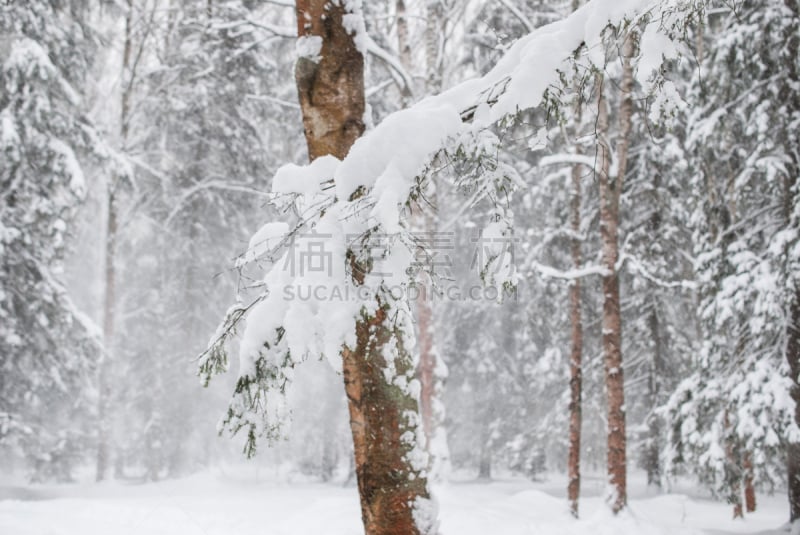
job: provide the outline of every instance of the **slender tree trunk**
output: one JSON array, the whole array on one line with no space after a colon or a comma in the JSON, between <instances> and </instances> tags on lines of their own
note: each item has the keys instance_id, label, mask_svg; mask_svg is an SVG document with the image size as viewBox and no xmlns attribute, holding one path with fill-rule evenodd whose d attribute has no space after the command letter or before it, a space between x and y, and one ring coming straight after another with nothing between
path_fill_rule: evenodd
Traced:
<instances>
[{"instance_id":1,"label":"slender tree trunk","mask_svg":"<svg viewBox=\"0 0 800 535\"><path fill-rule=\"evenodd\" d=\"M602 247L602 262L607 272L603 277L602 285L604 296L602 322L602 342L604 355L608 404L608 435L607 458L610 492L609 501L613 512L617 513L625 507L627 502L626 469L626 438L624 380L621 346L621 336L622 322L620 308L619 276L617 271L618 251L619 203L626 168L629 136L631 126L633 77L631 63L634 50L633 34L627 34L622 49L623 71L620 87L619 128L617 143L617 155L618 173L614 180L609 176L610 162L610 147L608 141L608 105L605 98L602 76L598 76L598 117L597 121L600 204L600 220Z\"/></svg>"},{"instance_id":2,"label":"slender tree trunk","mask_svg":"<svg viewBox=\"0 0 800 535\"><path fill-rule=\"evenodd\" d=\"M795 410L795 421L800 426L800 383L798 379L800 375L800 289L795 289L793 299L789 308L789 316L787 326L786 358L789 366L792 383L790 394L796 405ZM788 495L790 510L790 523L800 522L800 443L792 442L787 445L787 461Z\"/></svg>"},{"instance_id":3,"label":"slender tree trunk","mask_svg":"<svg viewBox=\"0 0 800 535\"><path fill-rule=\"evenodd\" d=\"M783 0L792 21L786 25L785 36L784 72L786 73L779 98L781 102L785 102L788 109L787 120L794 121L800 112L800 95L796 89L797 85L800 81L800 68L798 64L800 57L800 5L797 0ZM790 394L795 403L795 422L800 426L800 286L795 282L790 282L791 288L786 329L786 356L792 384ZM800 137L796 129L790 129L784 141L784 150L790 158L785 177L784 206L784 217L787 225L797 227L797 183L800 172L800 155L797 148L800 144ZM787 465L788 495L790 507L790 522L794 523L800 520L800 441L787 444Z\"/></svg>"},{"instance_id":4,"label":"slender tree trunk","mask_svg":"<svg viewBox=\"0 0 800 535\"><path fill-rule=\"evenodd\" d=\"M569 438L568 467L568 499L572 515L577 518L579 509L580 479L580 463L582 412L582 349L583 345L582 330L581 297L581 286L580 279L576 279L571 282L569 293L571 334L570 371ZM576 165L572 169L572 192L570 208L571 229L574 235L571 244L571 252L573 264L577 270L582 266L581 240L577 237L580 233L581 185L582 166ZM576 145L576 154L580 154L580 148ZM576 121L580 122L580 112Z\"/></svg>"},{"instance_id":5,"label":"slender tree trunk","mask_svg":"<svg viewBox=\"0 0 800 535\"><path fill-rule=\"evenodd\" d=\"M752 460L752 456L750 452L746 452L743 459L744 479L744 490L745 508L746 512L751 513L756 512L756 496L754 486L754 477Z\"/></svg>"},{"instance_id":6,"label":"slender tree trunk","mask_svg":"<svg viewBox=\"0 0 800 535\"><path fill-rule=\"evenodd\" d=\"M410 75L412 71L412 60L407 8L404 0L396 0L396 26L398 45L399 58L401 63ZM401 90L404 108L411 103L413 88L404 85Z\"/></svg>"},{"instance_id":7,"label":"slender tree trunk","mask_svg":"<svg viewBox=\"0 0 800 535\"><path fill-rule=\"evenodd\" d=\"M107 191L107 218L105 246L105 288L103 316L104 344L105 353L99 369L98 407L99 429L96 471L96 480L101 481L105 479L109 463L110 417L109 413L110 403L110 375L113 364L113 351L116 304L116 283L115 256L117 233L117 212L115 194L117 178L113 177L108 180ZM130 107L130 94L132 83L129 76L132 48L133 0L127 0L127 11L125 19L125 34L123 46L122 76L123 84L127 81L127 86L123 86L121 94L120 129L120 136L123 148L128 136Z\"/></svg>"},{"instance_id":8,"label":"slender tree trunk","mask_svg":"<svg viewBox=\"0 0 800 535\"><path fill-rule=\"evenodd\" d=\"M98 438L96 466L96 480L101 481L105 479L109 461L109 446L110 424L109 417L110 393L110 371L112 355L114 328L115 306L115 274L114 257L117 227L117 220L113 185L109 183L107 197L107 219L105 247L105 290L103 316L104 340L104 348L105 352L99 368L98 409Z\"/></svg>"},{"instance_id":9,"label":"slender tree trunk","mask_svg":"<svg viewBox=\"0 0 800 535\"><path fill-rule=\"evenodd\" d=\"M730 485L729 492L728 501L733 507L733 519L743 518L742 488L741 484L742 480L741 462L738 449L735 442L735 438L730 431L730 423L728 413L726 409L723 419L723 424L725 432L727 436L725 448L726 460L726 471L725 476Z\"/></svg>"},{"instance_id":10,"label":"slender tree trunk","mask_svg":"<svg viewBox=\"0 0 800 535\"><path fill-rule=\"evenodd\" d=\"M583 346L581 300L581 283L579 278L571 282L569 293L571 336L570 367L569 441L568 462L568 500L571 513L576 519L579 515L579 503L581 476L580 461L582 422L582 352ZM582 257L580 233L582 194L581 180L582 169L581 165L574 165L571 170L572 188L570 207L570 225L573 236L571 242L571 255L574 268L579 270L582 265ZM575 116L576 131L579 131L582 120L582 104L580 100L575 107ZM581 4L581 0L572 0L572 11L577 10ZM577 156L583 153L581 147L576 139L575 152Z\"/></svg>"},{"instance_id":11,"label":"slender tree trunk","mask_svg":"<svg viewBox=\"0 0 800 535\"><path fill-rule=\"evenodd\" d=\"M408 440L408 436L419 437L418 419L408 416L420 414L417 399L408 392L385 379L384 371L392 366L399 376L413 376L413 360L402 345L403 334L394 327L384 304L372 315L363 314L356 326L356 345L342 350L344 383L347 396L362 517L367 535L400 535L431 534L436 532L435 512L429 496L424 468L415 464L416 440ZM345 157L353 143L364 131L363 117L365 108L363 57L343 22L348 7L326 0L297 0L298 35L321 37L320 59L300 58L296 66L296 79L310 159L329 154L341 159ZM354 254L349 254L354 283L362 285L365 266L359 265Z\"/></svg>"},{"instance_id":12,"label":"slender tree trunk","mask_svg":"<svg viewBox=\"0 0 800 535\"><path fill-rule=\"evenodd\" d=\"M429 0L426 7L427 13L426 21L427 21L425 50L426 48L426 81L429 94L435 93L441 90L443 81L441 68L442 50L444 45L445 15L442 0Z\"/></svg>"},{"instance_id":13,"label":"slender tree trunk","mask_svg":"<svg viewBox=\"0 0 800 535\"><path fill-rule=\"evenodd\" d=\"M420 397L420 406L427 451L429 456L429 473L432 478L442 478L446 473L449 460L445 431L443 427L444 413L443 406L440 402L446 369L435 349L434 311L433 306L433 284L424 274L420 274L417 283L420 290L415 301L419 354L419 362L417 374L421 386ZM404 0L396 0L398 49L401 63L408 73L414 73L414 67L411 50L411 37L409 29L407 7ZM435 254L436 243L434 238L437 227L437 220L421 202L413 208L413 221L414 229L423 243ZM442 26L443 20L439 19L428 20L425 31L426 45L431 33ZM413 95L410 87L403 89L403 105L411 104ZM425 89L428 95L439 90L434 79L429 78ZM427 194L430 203L436 203L436 188L435 183ZM426 13L435 14L436 10L428 5Z\"/></svg>"},{"instance_id":14,"label":"slender tree trunk","mask_svg":"<svg viewBox=\"0 0 800 535\"><path fill-rule=\"evenodd\" d=\"M661 487L661 468L659 456L659 451L661 443L661 423L655 412L659 402L660 392L660 379L662 358L661 329L657 309L657 303L654 299L648 320L649 327L653 343L653 351L648 380L648 398L651 412L648 419L648 444L646 452L645 465L647 476L647 484L657 487Z\"/></svg>"},{"instance_id":15,"label":"slender tree trunk","mask_svg":"<svg viewBox=\"0 0 800 535\"><path fill-rule=\"evenodd\" d=\"M491 480L492 476L492 472L491 468L492 462L492 456L490 440L491 433L489 427L487 416L485 421L482 422L480 441L479 466L478 478L482 480Z\"/></svg>"}]
</instances>

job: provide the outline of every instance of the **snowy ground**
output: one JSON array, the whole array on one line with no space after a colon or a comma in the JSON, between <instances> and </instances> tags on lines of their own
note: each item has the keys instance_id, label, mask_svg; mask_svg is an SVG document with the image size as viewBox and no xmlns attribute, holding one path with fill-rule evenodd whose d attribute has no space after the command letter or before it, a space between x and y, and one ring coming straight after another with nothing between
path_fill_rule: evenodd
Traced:
<instances>
[{"instance_id":1,"label":"snowy ground","mask_svg":"<svg viewBox=\"0 0 800 535\"><path fill-rule=\"evenodd\" d=\"M356 535L362 533L356 489L339 484L275 481L262 474L248 474L228 469L182 479L146 485L117 484L13 487L0 482L0 535L305 535ZM774 533L786 520L788 509L783 496L759 496L759 511L745 520L732 521L730 506L683 494L653 495L638 480L634 480L629 514L613 520L601 502L599 478L585 481L581 520L575 521L567 515L562 480L556 477L540 484L518 479L506 479L489 483L466 480L453 482L437 488L443 535L631 535L757 533Z\"/></svg>"}]
</instances>

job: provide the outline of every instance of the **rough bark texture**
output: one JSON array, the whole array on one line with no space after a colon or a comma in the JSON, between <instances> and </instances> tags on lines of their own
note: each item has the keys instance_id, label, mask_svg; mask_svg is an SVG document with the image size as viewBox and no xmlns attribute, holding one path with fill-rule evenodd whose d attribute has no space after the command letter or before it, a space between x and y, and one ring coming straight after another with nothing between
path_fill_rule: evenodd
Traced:
<instances>
[{"instance_id":1,"label":"rough bark texture","mask_svg":"<svg viewBox=\"0 0 800 535\"><path fill-rule=\"evenodd\" d=\"M384 373L389 364L386 359L390 357L397 376L413 375L413 360L401 345L402 333L397 332L383 305L373 316L363 315L356 325L356 345L342 350L344 380L354 446L355 470L358 484L363 521L367 535L401 535L432 534L436 531L434 514L425 515L429 497L425 475L412 459L416 443L419 409L416 398L407 391L387 381ZM321 36L322 44L319 61L301 57L296 66L296 80L310 160L329 154L341 158L345 157L353 143L364 131L364 61L351 36L343 26L344 6L325 0L297 0L298 36ZM365 267L358 264L353 254L348 254L355 284L362 284Z\"/></svg>"},{"instance_id":2,"label":"rough bark texture","mask_svg":"<svg viewBox=\"0 0 800 535\"><path fill-rule=\"evenodd\" d=\"M611 488L610 505L613 512L617 513L625 507L627 502L626 477L626 433L623 365L621 347L621 324L619 277L616 267L618 257L619 201L627 164L628 140L631 125L633 74L630 60L634 52L634 38L630 33L625 39L622 49L623 71L620 86L620 102L618 111L619 129L617 139L617 153L618 175L612 179L609 175L610 163L610 148L608 140L608 105L605 97L602 77L598 75L598 116L597 121L600 206L600 226L602 246L602 262L607 272L603 277L602 284L604 295L602 321L602 342L604 355L608 406L608 432L607 459L609 482Z\"/></svg>"},{"instance_id":3,"label":"rough bark texture","mask_svg":"<svg viewBox=\"0 0 800 535\"><path fill-rule=\"evenodd\" d=\"M298 26L298 36L323 38L319 61L301 57L296 64L295 75L310 160L325 155L332 155L341 159L345 157L353 143L364 131L365 94L364 89L364 59L342 22L346 6L326 0L297 0L296 7Z\"/></svg>"},{"instance_id":4,"label":"rough bark texture","mask_svg":"<svg viewBox=\"0 0 800 535\"><path fill-rule=\"evenodd\" d=\"M362 517L367 535L407 535L433 532L433 526L420 524L414 510L429 497L426 478L410 464L408 457L413 444L402 439L405 432L415 433L415 422L409 420L408 414L419 414L416 400L397 386L386 382L384 374L387 364L383 350L393 337L401 336L389 329L385 309L380 309L374 317L364 318L357 324L356 347L343 350L343 368L354 446L356 473L361 501ZM413 360L401 348L394 360L398 374L406 374Z\"/></svg>"},{"instance_id":5,"label":"rough bark texture","mask_svg":"<svg viewBox=\"0 0 800 535\"><path fill-rule=\"evenodd\" d=\"M569 442L568 463L568 499L571 513L576 517L578 516L580 487L580 458L582 415L582 345L581 284L579 279L574 279L571 284L569 295L570 307L571 341L570 364ZM575 165L572 169L572 194L570 208L571 229L575 236L572 240L571 247L571 254L574 267L579 270L582 264L581 241L577 237L580 232L581 184L581 166ZM576 154L580 154L580 149L576 147Z\"/></svg>"}]
</instances>

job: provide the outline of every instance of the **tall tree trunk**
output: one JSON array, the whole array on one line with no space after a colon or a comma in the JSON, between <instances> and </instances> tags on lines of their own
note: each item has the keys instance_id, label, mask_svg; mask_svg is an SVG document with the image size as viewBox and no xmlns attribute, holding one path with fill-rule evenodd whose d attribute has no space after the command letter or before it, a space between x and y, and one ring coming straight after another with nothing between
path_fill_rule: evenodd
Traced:
<instances>
[{"instance_id":1,"label":"tall tree trunk","mask_svg":"<svg viewBox=\"0 0 800 535\"><path fill-rule=\"evenodd\" d=\"M105 288L103 318L104 340L104 355L99 367L98 410L98 437L96 467L96 480L101 481L105 479L109 461L110 418L109 414L110 396L110 373L113 344L115 309L115 272L114 257L117 227L117 221L114 192L114 186L110 182L108 186L107 199L107 218L105 248Z\"/></svg>"},{"instance_id":2,"label":"tall tree trunk","mask_svg":"<svg viewBox=\"0 0 800 535\"><path fill-rule=\"evenodd\" d=\"M645 468L647 475L647 484L657 487L661 487L661 466L659 456L659 450L662 442L661 431L661 423L655 411L659 404L661 367L662 359L661 328L657 308L657 301L654 299L648 320L648 324L653 343L653 353L649 369L648 386L648 400L650 407L650 414L647 421L648 429L648 438L647 449L645 453Z\"/></svg>"},{"instance_id":3,"label":"tall tree trunk","mask_svg":"<svg viewBox=\"0 0 800 535\"><path fill-rule=\"evenodd\" d=\"M113 351L116 302L116 282L115 257L117 234L117 211L115 194L119 177L113 176L108 180L107 191L107 218L105 246L105 282L103 317L104 345L105 354L99 368L98 409L99 427L96 472L96 481L104 481L109 463L110 417L109 413L111 389L109 383L113 358ZM130 75L132 50L133 0L127 0L127 10L125 18L125 33L123 47L122 70L122 80L123 84L120 104L120 138L124 151L129 129L130 99L133 80Z\"/></svg>"},{"instance_id":4,"label":"tall tree trunk","mask_svg":"<svg viewBox=\"0 0 800 535\"><path fill-rule=\"evenodd\" d=\"M568 500L571 513L576 519L579 515L581 435L582 427L582 353L583 347L581 301L581 281L577 278L571 282L569 294L571 337L570 366L569 441L568 462ZM581 269L582 257L580 234L582 194L581 181L582 166L574 165L571 170L572 188L570 207L570 225L573 236L571 242L571 255L574 268ZM579 133L582 120L582 102L580 99L575 106L575 117L576 133ZM581 6L581 0L572 0L572 12ZM575 154L581 155L582 151L576 136Z\"/></svg>"},{"instance_id":5,"label":"tall tree trunk","mask_svg":"<svg viewBox=\"0 0 800 535\"><path fill-rule=\"evenodd\" d=\"M408 416L420 414L417 398L386 379L383 371L392 366L398 375L413 376L413 360L402 344L403 337L387 315L386 305L380 305L374 315L363 314L356 326L356 345L342 350L344 383L347 397L363 523L367 535L407 535L436 533L436 523L423 466L415 464L416 442L406 437L419 437L418 419ZM347 6L323 0L296 0L298 35L319 37L323 41L318 60L300 57L296 66L296 79L310 159L329 154L341 159L346 156L352 144L364 131L363 117L365 109L364 78L364 60L342 18L347 14ZM354 254L349 254L354 283L362 285L365 266L359 265Z\"/></svg>"},{"instance_id":6,"label":"tall tree trunk","mask_svg":"<svg viewBox=\"0 0 800 535\"><path fill-rule=\"evenodd\" d=\"M569 293L571 334L570 370L569 439L568 466L568 499L572 515L577 518L579 509L580 479L580 459L582 416L582 353L583 341L582 334L581 289L580 279L576 279L571 282ZM581 166L575 165L572 169L572 192L570 208L571 229L574 235L571 242L571 254L574 267L578 270L582 264L581 241L578 237L580 233L581 185ZM580 148L576 145L576 154L581 154ZM580 122L580 113L578 113L578 122Z\"/></svg>"},{"instance_id":7,"label":"tall tree trunk","mask_svg":"<svg viewBox=\"0 0 800 535\"><path fill-rule=\"evenodd\" d=\"M617 141L617 153L618 175L613 179L609 176L610 162L610 148L608 140L608 105L605 97L602 76L598 75L598 117L597 121L600 204L600 225L602 245L602 263L606 270L602 283L604 297L602 320L602 342L604 354L608 408L608 433L607 460L610 490L609 502L613 512L617 513L625 507L627 502L626 469L626 436L623 364L621 346L621 333L622 323L620 307L619 275L617 271L618 252L619 201L625 176L630 128L631 124L633 76L631 62L634 50L634 36L629 33L624 39L622 50L623 71L620 85L619 126Z\"/></svg>"},{"instance_id":8,"label":"tall tree trunk","mask_svg":"<svg viewBox=\"0 0 800 535\"><path fill-rule=\"evenodd\" d=\"M754 477L752 460L752 456L750 452L746 452L743 459L744 479L744 490L745 508L746 512L751 513L756 512L756 498L754 486Z\"/></svg>"},{"instance_id":9,"label":"tall tree trunk","mask_svg":"<svg viewBox=\"0 0 800 535\"><path fill-rule=\"evenodd\" d=\"M795 410L795 421L800 426L800 385L799 381L800 375L800 289L795 288L793 299L790 305L787 326L786 358L789 366L792 383L790 394L796 405ZM792 442L787 445L787 463L788 495L790 510L790 523L800 522L800 442Z\"/></svg>"},{"instance_id":10,"label":"tall tree trunk","mask_svg":"<svg viewBox=\"0 0 800 535\"><path fill-rule=\"evenodd\" d=\"M796 89L797 85L800 81L800 68L798 64L800 57L800 3L796 0L783 0L792 20L785 28L784 83L778 100L785 102L788 109L787 120L791 122L796 121L800 110L800 95ZM790 394L795 403L795 423L800 426L800 286L795 282L790 282L790 287L786 333L786 358L788 365L792 384ZM787 226L792 225L797 227L797 189L800 172L800 155L797 148L800 144L800 136L795 128L790 128L783 141L785 153L791 157L786 169L784 199L784 216ZM790 523L800 521L800 441L787 444L787 465L788 495L790 507Z\"/></svg>"},{"instance_id":11,"label":"tall tree trunk","mask_svg":"<svg viewBox=\"0 0 800 535\"><path fill-rule=\"evenodd\" d=\"M433 303L433 284L422 272L416 282L420 289L415 302L419 353L417 376L420 382L420 407L427 451L429 456L429 474L432 479L445 477L449 463L449 455L444 427L444 409L440 402L446 370L444 363L437 354L435 348L434 314ZM397 22L397 36L400 62L408 73L414 73L414 66L411 52L411 37L409 29L407 7L404 0L396 0ZM413 227L421 240L435 255L437 218L421 203L413 207ZM439 39L438 31L444 22L441 18L428 20L424 36L427 44L432 33ZM439 90L434 78L427 78L426 94L432 94ZM410 87L403 89L403 105L411 104L413 95ZM427 194L427 201L436 204L436 186L435 180ZM426 6L427 14L437 14L435 6Z\"/></svg>"}]
</instances>

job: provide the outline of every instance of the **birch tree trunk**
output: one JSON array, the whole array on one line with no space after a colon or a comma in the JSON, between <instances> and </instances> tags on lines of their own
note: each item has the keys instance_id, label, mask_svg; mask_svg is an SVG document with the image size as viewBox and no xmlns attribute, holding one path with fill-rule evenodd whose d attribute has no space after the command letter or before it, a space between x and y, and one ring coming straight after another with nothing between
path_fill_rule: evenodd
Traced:
<instances>
[{"instance_id":1,"label":"birch tree trunk","mask_svg":"<svg viewBox=\"0 0 800 535\"><path fill-rule=\"evenodd\" d=\"M118 224L116 197L117 177L111 176L107 184L107 213L104 263L105 264L103 323L104 347L105 353L99 368L98 409L99 426L96 471L96 480L101 481L105 479L109 463L110 423L109 419L110 397L110 375L113 364L113 350L116 309L116 281L115 258ZM133 81L130 73L133 42L133 0L127 0L127 12L125 18L125 33L124 37L121 80L123 84L120 102L120 142L124 151L129 131L130 100Z\"/></svg>"},{"instance_id":2,"label":"birch tree trunk","mask_svg":"<svg viewBox=\"0 0 800 535\"><path fill-rule=\"evenodd\" d=\"M320 38L322 43L319 61L304 57L298 59L295 69L295 75L309 157L312 161L320 156L331 155L341 159L345 157L355 140L363 134L365 127L363 119L365 108L364 79L364 60L351 35L341 22L346 8L325 0L297 0L296 5L298 36Z\"/></svg>"},{"instance_id":3,"label":"birch tree trunk","mask_svg":"<svg viewBox=\"0 0 800 535\"><path fill-rule=\"evenodd\" d=\"M402 345L403 335L387 315L388 306L380 303L374 315L363 314L356 326L356 345L342 350L344 383L347 397L363 523L367 535L397 535L432 534L436 532L435 511L430 500L424 468L414 461L418 445L407 437L420 437L418 400L405 390L387 380L384 371L393 367L397 375L414 376L414 361ZM365 94L364 89L364 59L343 22L348 6L322 0L296 0L298 36L322 38L318 61L308 58L298 59L295 74L310 160L329 154L341 159L345 157L353 143L364 131ZM366 266L359 264L353 253L348 255L355 285L362 285Z\"/></svg>"}]
</instances>

